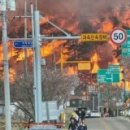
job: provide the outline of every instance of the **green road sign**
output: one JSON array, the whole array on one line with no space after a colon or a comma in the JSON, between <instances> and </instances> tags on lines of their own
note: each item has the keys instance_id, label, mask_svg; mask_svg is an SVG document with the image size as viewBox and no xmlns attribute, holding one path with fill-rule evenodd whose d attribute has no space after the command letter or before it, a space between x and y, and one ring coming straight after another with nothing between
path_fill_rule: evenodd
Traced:
<instances>
[{"instance_id":1,"label":"green road sign","mask_svg":"<svg viewBox=\"0 0 130 130\"><path fill-rule=\"evenodd\" d=\"M126 30L126 32L128 36L126 37L129 37L130 35L130 30Z\"/></svg>"},{"instance_id":2,"label":"green road sign","mask_svg":"<svg viewBox=\"0 0 130 130\"><path fill-rule=\"evenodd\" d=\"M97 75L97 82L99 83L103 83L107 84L111 83L112 79L111 78L111 74L108 72L107 71L109 70L105 69L99 69Z\"/></svg>"},{"instance_id":3,"label":"green road sign","mask_svg":"<svg viewBox=\"0 0 130 130\"><path fill-rule=\"evenodd\" d=\"M108 83L112 83L112 75L110 74L113 74L109 71L108 70L107 68L106 77L106 82Z\"/></svg>"},{"instance_id":4,"label":"green road sign","mask_svg":"<svg viewBox=\"0 0 130 130\"><path fill-rule=\"evenodd\" d=\"M114 80L111 82L116 83L120 82L120 74L118 73L119 74L115 74L111 75L114 77L112 79Z\"/></svg>"},{"instance_id":5,"label":"green road sign","mask_svg":"<svg viewBox=\"0 0 130 130\"><path fill-rule=\"evenodd\" d=\"M122 48L122 56L125 57L130 57L130 48Z\"/></svg>"},{"instance_id":6,"label":"green road sign","mask_svg":"<svg viewBox=\"0 0 130 130\"><path fill-rule=\"evenodd\" d=\"M109 65L108 67L108 71L109 71L114 74L120 73L120 66L118 65Z\"/></svg>"},{"instance_id":7,"label":"green road sign","mask_svg":"<svg viewBox=\"0 0 130 130\"><path fill-rule=\"evenodd\" d=\"M113 83L120 82L120 66L118 65L109 65L107 70L111 73L111 77L112 81L111 82Z\"/></svg>"},{"instance_id":8,"label":"green road sign","mask_svg":"<svg viewBox=\"0 0 130 130\"><path fill-rule=\"evenodd\" d=\"M106 83L107 84L120 82L120 66L118 65L109 65L107 69L99 69L97 75L97 82L100 83Z\"/></svg>"},{"instance_id":9,"label":"green road sign","mask_svg":"<svg viewBox=\"0 0 130 130\"><path fill-rule=\"evenodd\" d=\"M100 83L106 83L106 74L107 70L105 69L99 69L97 73L97 82Z\"/></svg>"},{"instance_id":10,"label":"green road sign","mask_svg":"<svg viewBox=\"0 0 130 130\"><path fill-rule=\"evenodd\" d=\"M126 30L127 35L127 39L125 43L123 45L122 43L121 50L121 55L124 57L130 57L130 30Z\"/></svg>"}]
</instances>

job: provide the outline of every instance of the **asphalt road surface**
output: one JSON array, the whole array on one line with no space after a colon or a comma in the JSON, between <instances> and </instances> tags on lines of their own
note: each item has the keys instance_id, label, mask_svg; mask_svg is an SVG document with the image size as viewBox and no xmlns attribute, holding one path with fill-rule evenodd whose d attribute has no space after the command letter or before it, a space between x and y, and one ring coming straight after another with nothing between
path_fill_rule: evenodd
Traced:
<instances>
[{"instance_id":1,"label":"asphalt road surface","mask_svg":"<svg viewBox=\"0 0 130 130\"><path fill-rule=\"evenodd\" d=\"M129 120L122 118L118 117L120 118L112 117L114 118L108 117L106 118L92 118L86 119L87 127L88 125L88 130L130 130L130 120Z\"/></svg>"}]
</instances>

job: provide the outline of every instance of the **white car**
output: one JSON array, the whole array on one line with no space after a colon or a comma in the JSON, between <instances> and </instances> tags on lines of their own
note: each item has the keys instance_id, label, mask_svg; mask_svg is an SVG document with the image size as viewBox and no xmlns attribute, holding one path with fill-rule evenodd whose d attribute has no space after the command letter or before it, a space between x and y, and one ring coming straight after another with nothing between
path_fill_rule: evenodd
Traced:
<instances>
[{"instance_id":1,"label":"white car","mask_svg":"<svg viewBox=\"0 0 130 130\"><path fill-rule=\"evenodd\" d=\"M86 113L85 117L87 118L91 117L91 110L87 110Z\"/></svg>"},{"instance_id":2,"label":"white car","mask_svg":"<svg viewBox=\"0 0 130 130\"><path fill-rule=\"evenodd\" d=\"M91 117L101 117L101 112L95 111L91 111L91 115L90 113Z\"/></svg>"}]
</instances>

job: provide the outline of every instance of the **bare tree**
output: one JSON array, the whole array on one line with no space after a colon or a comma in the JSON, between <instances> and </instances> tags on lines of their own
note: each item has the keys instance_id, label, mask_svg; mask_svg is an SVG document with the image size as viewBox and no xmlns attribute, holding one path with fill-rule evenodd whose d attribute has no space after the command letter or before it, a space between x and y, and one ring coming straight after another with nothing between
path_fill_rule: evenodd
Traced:
<instances>
[{"instance_id":1,"label":"bare tree","mask_svg":"<svg viewBox=\"0 0 130 130\"><path fill-rule=\"evenodd\" d=\"M70 94L70 91L74 90L79 84L79 80L77 75L72 75L70 76L63 74L58 70L57 71L53 70L44 69L43 72L44 72L43 75L43 100L57 100L59 105L62 103L65 103L67 101Z\"/></svg>"},{"instance_id":2,"label":"bare tree","mask_svg":"<svg viewBox=\"0 0 130 130\"><path fill-rule=\"evenodd\" d=\"M78 85L79 81L77 75L69 76L62 74L57 69L57 71L45 69L42 72L42 79L43 101L47 101L56 100L60 106L60 104L64 104L67 101L70 94L71 89L72 90ZM30 118L34 120L34 104L33 87L33 78L32 74L28 74L26 78L26 80L23 75L18 76L15 81L11 88L11 93L12 101L18 103L14 105L17 105L18 109L21 109L24 113L28 119Z\"/></svg>"},{"instance_id":3,"label":"bare tree","mask_svg":"<svg viewBox=\"0 0 130 130\"><path fill-rule=\"evenodd\" d=\"M16 103L17 101L17 104L14 104L17 108L22 110L24 113L25 116L26 114L26 118L29 119L29 118L34 119L34 104L33 89L33 78L31 74L28 74L26 78L26 80L23 75L18 76L15 81L15 82L11 87L11 94L12 102Z\"/></svg>"}]
</instances>

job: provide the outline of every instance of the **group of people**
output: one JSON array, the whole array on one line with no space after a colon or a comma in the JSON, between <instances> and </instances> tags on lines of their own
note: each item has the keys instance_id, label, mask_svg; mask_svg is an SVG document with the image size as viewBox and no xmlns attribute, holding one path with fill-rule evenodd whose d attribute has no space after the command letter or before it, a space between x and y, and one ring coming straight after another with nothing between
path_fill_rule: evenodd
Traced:
<instances>
[{"instance_id":1,"label":"group of people","mask_svg":"<svg viewBox=\"0 0 130 130\"><path fill-rule=\"evenodd\" d=\"M70 117L70 121L69 125L68 130L87 130L87 126L84 121L85 119L85 110L83 109L79 110L81 109L74 111L72 112L72 116Z\"/></svg>"}]
</instances>

